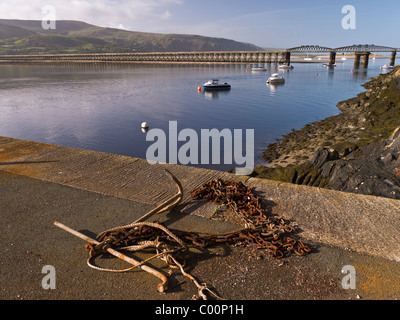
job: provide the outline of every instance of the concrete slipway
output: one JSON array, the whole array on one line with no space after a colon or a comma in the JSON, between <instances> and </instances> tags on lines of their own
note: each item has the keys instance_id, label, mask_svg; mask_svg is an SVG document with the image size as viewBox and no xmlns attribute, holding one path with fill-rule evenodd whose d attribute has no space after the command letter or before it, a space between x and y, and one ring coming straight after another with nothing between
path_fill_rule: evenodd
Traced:
<instances>
[{"instance_id":1,"label":"concrete slipway","mask_svg":"<svg viewBox=\"0 0 400 320\"><path fill-rule=\"evenodd\" d=\"M196 287L176 269L169 278L170 286L165 294L156 292L157 278L140 270L123 273L102 272L88 267L85 263L88 257L83 241L52 225L55 220L93 237L101 231L132 222L176 193L176 187L164 173L164 168L168 168L183 184L184 198L181 204L169 213L161 214L155 218L175 229L212 233L222 233L241 228L228 218L223 221L210 218L216 209L216 204L191 201L188 191L214 178L241 180L254 187L274 212L289 220L300 230L302 239L312 247L312 253L304 257L292 256L279 260L252 253L247 248L222 246L201 251L193 250L187 261L189 272L201 282L205 282L217 291L223 298L241 300L298 299L400 299L400 202L395 200L307 187L233 175L228 173L176 165L149 165L146 160L9 138L0 136L0 190L1 240L0 255L1 285L0 298L4 300L24 299L39 300L89 299L168 300L188 300L197 292ZM42 286L42 267L52 265L56 272L56 289L45 290ZM342 267L352 265L356 272L356 289L344 289ZM123 268L127 265L115 258L102 258L96 259L96 264L107 267ZM162 263L154 262L155 266L166 272Z\"/></svg>"}]
</instances>

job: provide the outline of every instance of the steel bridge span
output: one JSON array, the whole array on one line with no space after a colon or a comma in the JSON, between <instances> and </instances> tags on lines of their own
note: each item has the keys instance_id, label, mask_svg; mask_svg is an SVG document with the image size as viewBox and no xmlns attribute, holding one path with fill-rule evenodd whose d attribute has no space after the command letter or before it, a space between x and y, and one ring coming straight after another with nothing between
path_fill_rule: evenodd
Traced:
<instances>
[{"instance_id":1,"label":"steel bridge span","mask_svg":"<svg viewBox=\"0 0 400 320\"><path fill-rule=\"evenodd\" d=\"M334 48L323 47L316 45L308 45L297 47L291 48L286 50L286 63L290 63L290 53L330 53L329 64L334 65L336 60L336 53L354 53L355 55L354 67L356 68L360 66L360 63L366 67L368 66L369 56L372 52L391 52L390 66L394 66L395 62L396 53L400 50L400 48L396 48L384 46L377 46L373 44L357 45L353 44L353 45L344 47Z\"/></svg>"},{"instance_id":2,"label":"steel bridge span","mask_svg":"<svg viewBox=\"0 0 400 320\"><path fill-rule=\"evenodd\" d=\"M278 51L233 51L203 52L160 52L108 53L86 54L53 54L31 55L0 55L0 62L4 62L8 61L15 62L26 62L77 61L114 62L176 62L219 63L281 63L290 64L292 53L329 53L329 64L334 65L337 53L355 53L355 59L354 66L358 68L360 64L366 67L368 66L369 55L373 52L391 52L390 66L394 66L396 54L400 48L396 48L372 45L357 45L335 48L331 48L314 45L306 45Z\"/></svg>"}]
</instances>

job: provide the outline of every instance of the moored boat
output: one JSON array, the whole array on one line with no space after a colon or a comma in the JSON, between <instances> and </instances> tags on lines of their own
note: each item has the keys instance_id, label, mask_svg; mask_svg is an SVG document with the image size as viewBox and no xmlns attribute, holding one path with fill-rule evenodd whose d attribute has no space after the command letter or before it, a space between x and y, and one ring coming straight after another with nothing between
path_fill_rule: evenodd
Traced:
<instances>
[{"instance_id":1,"label":"moored boat","mask_svg":"<svg viewBox=\"0 0 400 320\"><path fill-rule=\"evenodd\" d=\"M229 90L231 87L232 86L227 83L220 83L218 79L212 79L203 84L203 88L206 90Z\"/></svg>"},{"instance_id":2,"label":"moored boat","mask_svg":"<svg viewBox=\"0 0 400 320\"><path fill-rule=\"evenodd\" d=\"M254 72L267 71L267 69L263 67L254 67L250 70Z\"/></svg>"},{"instance_id":3,"label":"moored boat","mask_svg":"<svg viewBox=\"0 0 400 320\"><path fill-rule=\"evenodd\" d=\"M291 65L279 65L278 68L281 69L292 69L295 68Z\"/></svg>"},{"instance_id":4,"label":"moored boat","mask_svg":"<svg viewBox=\"0 0 400 320\"><path fill-rule=\"evenodd\" d=\"M280 76L276 73L275 73L271 75L266 82L268 83L266 84L281 84L285 83L285 79L282 77L278 77Z\"/></svg>"}]
</instances>

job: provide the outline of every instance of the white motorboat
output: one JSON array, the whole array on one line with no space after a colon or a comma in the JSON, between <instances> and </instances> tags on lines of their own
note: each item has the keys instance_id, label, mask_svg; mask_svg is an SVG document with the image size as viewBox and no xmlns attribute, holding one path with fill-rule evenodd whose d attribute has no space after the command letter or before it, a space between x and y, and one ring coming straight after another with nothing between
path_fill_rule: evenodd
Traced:
<instances>
[{"instance_id":1,"label":"white motorboat","mask_svg":"<svg viewBox=\"0 0 400 320\"><path fill-rule=\"evenodd\" d=\"M394 67L395 66L391 66L386 64L381 68L386 69L393 69Z\"/></svg>"},{"instance_id":2,"label":"white motorboat","mask_svg":"<svg viewBox=\"0 0 400 320\"><path fill-rule=\"evenodd\" d=\"M268 83L266 84L281 84L285 83L285 79L282 77L278 77L280 76L276 73L275 73L271 75L266 82Z\"/></svg>"},{"instance_id":3,"label":"white motorboat","mask_svg":"<svg viewBox=\"0 0 400 320\"><path fill-rule=\"evenodd\" d=\"M280 65L279 64L278 69L292 69L295 68L291 65Z\"/></svg>"},{"instance_id":4,"label":"white motorboat","mask_svg":"<svg viewBox=\"0 0 400 320\"><path fill-rule=\"evenodd\" d=\"M219 83L219 80L217 79L211 79L204 84L203 87L206 90L227 90L231 88L231 87L232 86L227 83Z\"/></svg>"},{"instance_id":5,"label":"white motorboat","mask_svg":"<svg viewBox=\"0 0 400 320\"><path fill-rule=\"evenodd\" d=\"M267 71L267 69L263 67L254 67L250 70L253 72L260 72Z\"/></svg>"},{"instance_id":6,"label":"white motorboat","mask_svg":"<svg viewBox=\"0 0 400 320\"><path fill-rule=\"evenodd\" d=\"M311 56L310 58L308 52L306 57L304 57L305 62L306 61L312 61L313 59Z\"/></svg>"}]
</instances>

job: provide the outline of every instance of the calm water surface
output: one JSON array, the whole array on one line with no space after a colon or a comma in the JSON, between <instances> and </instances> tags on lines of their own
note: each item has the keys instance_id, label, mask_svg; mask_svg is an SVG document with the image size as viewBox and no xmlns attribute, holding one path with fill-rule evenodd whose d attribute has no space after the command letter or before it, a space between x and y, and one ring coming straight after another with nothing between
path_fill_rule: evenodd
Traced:
<instances>
[{"instance_id":1,"label":"calm water surface","mask_svg":"<svg viewBox=\"0 0 400 320\"><path fill-rule=\"evenodd\" d=\"M275 64L266 64L267 72L251 73L251 65L231 64L220 65L148 64L121 65L107 64L31 65L0 65L0 136L10 137L142 158L146 158L146 150L155 142L147 141L140 127L143 121L149 122L150 128L162 128L168 135L169 121L178 121L178 131L187 128L195 129L200 135L200 129L244 129L255 129L255 164L262 164L261 154L268 144L294 129L299 129L305 125L339 113L336 104L340 101L353 97L364 90L362 84L383 71L379 68L389 60L371 60L368 68L352 72L353 59L339 64L332 70L317 64L293 63L295 69L280 73L287 79L284 85L268 86L265 81L274 70ZM217 78L224 82L231 83L231 91L211 93L198 92L197 88L210 78ZM221 170L232 169L232 165L203 165L197 166ZM180 141L178 148L184 143Z\"/></svg>"}]
</instances>

